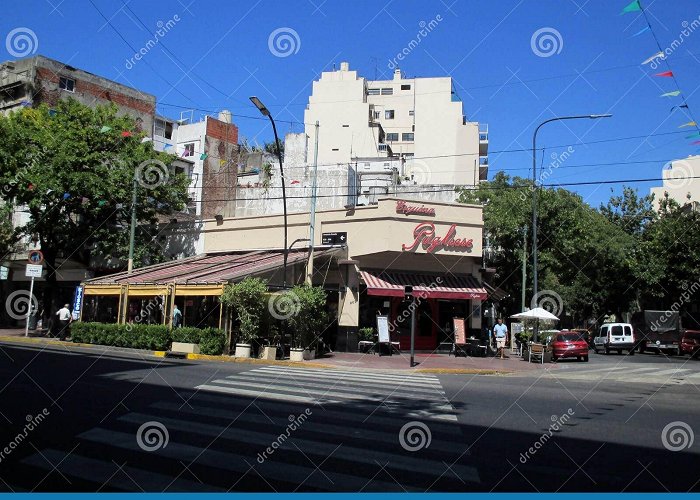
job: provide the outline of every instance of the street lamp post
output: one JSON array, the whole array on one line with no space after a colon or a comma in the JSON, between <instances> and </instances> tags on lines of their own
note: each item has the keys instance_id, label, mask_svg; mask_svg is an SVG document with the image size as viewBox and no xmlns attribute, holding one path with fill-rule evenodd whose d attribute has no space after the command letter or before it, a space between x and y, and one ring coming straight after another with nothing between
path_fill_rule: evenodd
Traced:
<instances>
[{"instance_id":1,"label":"street lamp post","mask_svg":"<svg viewBox=\"0 0 700 500\"><path fill-rule=\"evenodd\" d=\"M580 115L557 117L546 120L538 125L533 134L532 160L533 178L533 184L532 188L533 192L532 201L532 246L533 268L533 298L537 296L538 292L538 266L537 259L538 255L537 232L537 199L538 191L537 187L536 150L536 140L539 129L546 124L555 121L559 121L579 119L597 119L611 117L611 114L592 114L588 115ZM537 342L538 330L538 324L536 324L533 334L533 341Z\"/></svg>"},{"instance_id":2,"label":"street lamp post","mask_svg":"<svg viewBox=\"0 0 700 500\"><path fill-rule=\"evenodd\" d=\"M260 100L255 96L250 97L251 102L255 105L262 115L268 117L272 125L277 148L277 153L280 169L283 203L284 225L283 276L283 288L286 289L287 273L288 247L288 233L287 210L285 181L280 143L277 132L275 122L270 112Z\"/></svg>"}]
</instances>

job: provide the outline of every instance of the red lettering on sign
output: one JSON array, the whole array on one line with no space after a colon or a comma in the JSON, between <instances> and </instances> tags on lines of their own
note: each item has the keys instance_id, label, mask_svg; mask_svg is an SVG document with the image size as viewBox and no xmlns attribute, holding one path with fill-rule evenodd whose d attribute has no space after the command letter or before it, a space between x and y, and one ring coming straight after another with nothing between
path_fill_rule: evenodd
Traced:
<instances>
[{"instance_id":1,"label":"red lettering on sign","mask_svg":"<svg viewBox=\"0 0 700 500\"><path fill-rule=\"evenodd\" d=\"M413 206L409 205L404 201L397 201L396 209L396 213L408 215L416 214L423 215L435 216L436 213L434 208L427 207L423 206Z\"/></svg>"},{"instance_id":2,"label":"red lettering on sign","mask_svg":"<svg viewBox=\"0 0 700 500\"><path fill-rule=\"evenodd\" d=\"M454 224L449 228L447 234L443 237L435 236L435 225L430 222L424 222L416 226L413 234L414 240L410 245L402 244L402 251L411 251L417 249L420 244L426 252L430 253L443 248L448 250L453 249L457 250L462 249L471 249L473 246L473 240L464 238L456 238L456 225Z\"/></svg>"}]
</instances>

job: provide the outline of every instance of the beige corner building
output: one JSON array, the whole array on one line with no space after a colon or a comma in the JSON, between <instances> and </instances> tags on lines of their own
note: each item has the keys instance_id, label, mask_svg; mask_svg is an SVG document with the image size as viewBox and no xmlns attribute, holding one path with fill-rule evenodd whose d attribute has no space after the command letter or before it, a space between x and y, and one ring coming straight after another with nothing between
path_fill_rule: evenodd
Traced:
<instances>
[{"instance_id":1,"label":"beige corner building","mask_svg":"<svg viewBox=\"0 0 700 500\"><path fill-rule=\"evenodd\" d=\"M680 206L690 205L696 209L700 209L700 156L690 156L684 159L675 160L667 164L662 171L663 185L659 187L651 187L650 194L654 195L654 206L658 209L660 202L667 196L671 199L675 200Z\"/></svg>"}]
</instances>

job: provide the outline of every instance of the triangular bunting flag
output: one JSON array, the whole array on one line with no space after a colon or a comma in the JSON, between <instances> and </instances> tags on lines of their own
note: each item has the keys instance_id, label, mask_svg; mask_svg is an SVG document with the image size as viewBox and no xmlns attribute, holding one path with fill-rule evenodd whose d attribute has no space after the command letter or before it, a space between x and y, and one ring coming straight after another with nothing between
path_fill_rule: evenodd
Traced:
<instances>
[{"instance_id":1,"label":"triangular bunting flag","mask_svg":"<svg viewBox=\"0 0 700 500\"><path fill-rule=\"evenodd\" d=\"M662 77L673 77L673 75L672 71L665 71L667 72L658 73L653 76Z\"/></svg>"},{"instance_id":2,"label":"triangular bunting flag","mask_svg":"<svg viewBox=\"0 0 700 500\"><path fill-rule=\"evenodd\" d=\"M670 92L660 95L662 97L669 97L673 96L674 97L679 95L680 93L680 91L674 91Z\"/></svg>"},{"instance_id":3,"label":"triangular bunting flag","mask_svg":"<svg viewBox=\"0 0 700 500\"><path fill-rule=\"evenodd\" d=\"M163 148L164 151L173 146L171 145L173 144L165 144Z\"/></svg>"},{"instance_id":4,"label":"triangular bunting flag","mask_svg":"<svg viewBox=\"0 0 700 500\"><path fill-rule=\"evenodd\" d=\"M34 185L30 183L28 186L28 189L31 190L29 191L34 190Z\"/></svg>"},{"instance_id":5,"label":"triangular bunting flag","mask_svg":"<svg viewBox=\"0 0 700 500\"><path fill-rule=\"evenodd\" d=\"M224 159L220 159L219 162L220 166L223 166L226 162L226 160Z\"/></svg>"},{"instance_id":6,"label":"triangular bunting flag","mask_svg":"<svg viewBox=\"0 0 700 500\"><path fill-rule=\"evenodd\" d=\"M685 137L687 139L695 138L696 137L700 137L700 132L697 132L695 133Z\"/></svg>"},{"instance_id":7,"label":"triangular bunting flag","mask_svg":"<svg viewBox=\"0 0 700 500\"><path fill-rule=\"evenodd\" d=\"M104 206L106 203L106 201L105 200L102 200L98 201L97 205L100 207Z\"/></svg>"},{"instance_id":8,"label":"triangular bunting flag","mask_svg":"<svg viewBox=\"0 0 700 500\"><path fill-rule=\"evenodd\" d=\"M663 52L661 51L656 53L641 63L643 65L645 65L649 63L658 58L664 59L665 57Z\"/></svg>"},{"instance_id":9,"label":"triangular bunting flag","mask_svg":"<svg viewBox=\"0 0 700 500\"><path fill-rule=\"evenodd\" d=\"M700 140L695 140L697 141L694 141L690 144L693 145L700 145Z\"/></svg>"},{"instance_id":10,"label":"triangular bunting flag","mask_svg":"<svg viewBox=\"0 0 700 500\"><path fill-rule=\"evenodd\" d=\"M687 123L686 123L679 126L678 128L681 128L691 126L695 126L698 124L694 121L692 121Z\"/></svg>"},{"instance_id":11,"label":"triangular bunting flag","mask_svg":"<svg viewBox=\"0 0 700 500\"><path fill-rule=\"evenodd\" d=\"M70 194L68 193L64 193L63 195L63 199L65 200L69 198L70 198Z\"/></svg>"},{"instance_id":12,"label":"triangular bunting flag","mask_svg":"<svg viewBox=\"0 0 700 500\"><path fill-rule=\"evenodd\" d=\"M209 155L205 152L200 155L200 160L205 160L208 156Z\"/></svg>"},{"instance_id":13,"label":"triangular bunting flag","mask_svg":"<svg viewBox=\"0 0 700 500\"><path fill-rule=\"evenodd\" d=\"M300 181L298 180L292 180L290 184L292 185L296 184L300 184Z\"/></svg>"},{"instance_id":14,"label":"triangular bunting flag","mask_svg":"<svg viewBox=\"0 0 700 500\"><path fill-rule=\"evenodd\" d=\"M111 127L107 126L102 126L100 130L100 133L104 133L108 132L112 130Z\"/></svg>"},{"instance_id":15,"label":"triangular bunting flag","mask_svg":"<svg viewBox=\"0 0 700 500\"><path fill-rule=\"evenodd\" d=\"M124 130L126 131L122 131L121 134L122 137L128 137L132 136L132 133L130 131Z\"/></svg>"},{"instance_id":16,"label":"triangular bunting flag","mask_svg":"<svg viewBox=\"0 0 700 500\"><path fill-rule=\"evenodd\" d=\"M24 100L19 104L23 107L26 107L31 106L31 102Z\"/></svg>"},{"instance_id":17,"label":"triangular bunting flag","mask_svg":"<svg viewBox=\"0 0 700 500\"><path fill-rule=\"evenodd\" d=\"M641 6L639 2L639 0L635 0L629 4L624 8L620 14L621 15L627 13L635 12L637 11L641 11Z\"/></svg>"},{"instance_id":18,"label":"triangular bunting flag","mask_svg":"<svg viewBox=\"0 0 700 500\"><path fill-rule=\"evenodd\" d=\"M49 108L48 113L50 117L54 117L57 113L58 112L54 109L50 109Z\"/></svg>"},{"instance_id":19,"label":"triangular bunting flag","mask_svg":"<svg viewBox=\"0 0 700 500\"><path fill-rule=\"evenodd\" d=\"M636 33L629 38L640 36L638 35L640 35L645 32L650 30L650 28L651 27L647 26L646 27Z\"/></svg>"}]
</instances>

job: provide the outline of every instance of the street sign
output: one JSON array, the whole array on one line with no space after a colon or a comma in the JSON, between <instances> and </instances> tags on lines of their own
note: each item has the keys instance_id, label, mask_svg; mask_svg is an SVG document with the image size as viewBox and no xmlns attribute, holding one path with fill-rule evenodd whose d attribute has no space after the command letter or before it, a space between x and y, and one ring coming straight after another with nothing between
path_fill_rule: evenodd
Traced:
<instances>
[{"instance_id":1,"label":"street sign","mask_svg":"<svg viewBox=\"0 0 700 500\"><path fill-rule=\"evenodd\" d=\"M322 233L322 245L345 245L347 242L347 232L329 232L327 233Z\"/></svg>"},{"instance_id":2,"label":"street sign","mask_svg":"<svg viewBox=\"0 0 700 500\"><path fill-rule=\"evenodd\" d=\"M26 267L25 271L25 275L26 277L37 278L41 278L43 271L43 265L27 264Z\"/></svg>"},{"instance_id":3,"label":"street sign","mask_svg":"<svg viewBox=\"0 0 700 500\"><path fill-rule=\"evenodd\" d=\"M4 266L0 266L0 280L7 280L9 276L9 268Z\"/></svg>"},{"instance_id":4,"label":"street sign","mask_svg":"<svg viewBox=\"0 0 700 500\"><path fill-rule=\"evenodd\" d=\"M28 262L31 264L40 265L43 263L44 259L43 253L39 250L33 250L29 252L28 257Z\"/></svg>"}]
</instances>

